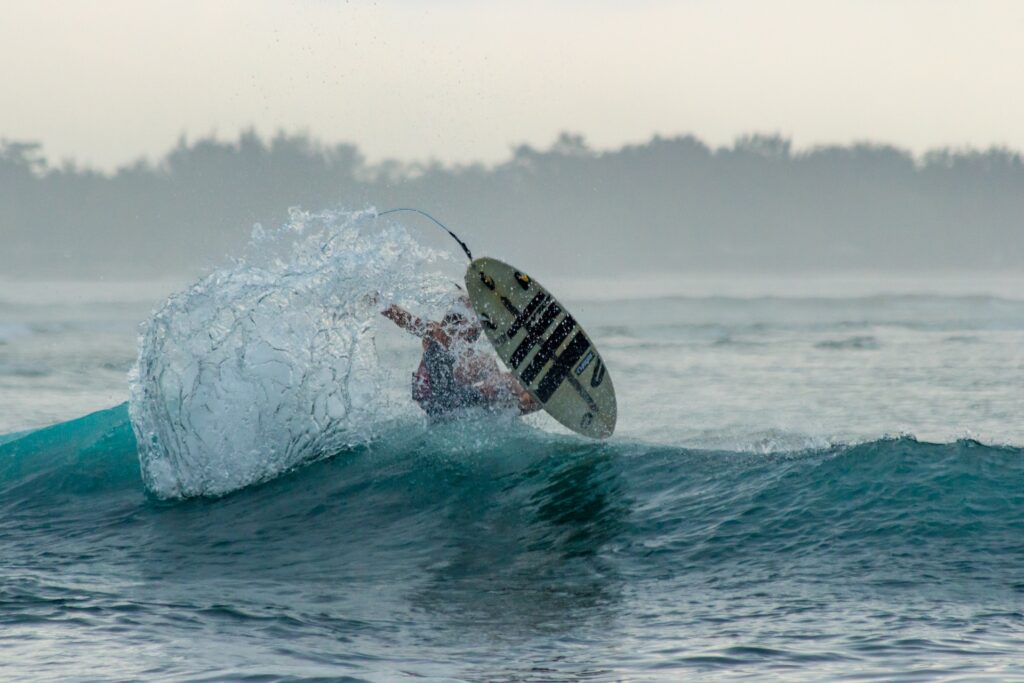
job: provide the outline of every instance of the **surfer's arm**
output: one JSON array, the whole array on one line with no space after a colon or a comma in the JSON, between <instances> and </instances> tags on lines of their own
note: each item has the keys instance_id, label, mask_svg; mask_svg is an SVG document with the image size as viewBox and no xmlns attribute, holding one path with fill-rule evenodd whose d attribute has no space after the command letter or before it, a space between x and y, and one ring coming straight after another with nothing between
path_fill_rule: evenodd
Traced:
<instances>
[{"instance_id":1,"label":"surfer's arm","mask_svg":"<svg viewBox=\"0 0 1024 683\"><path fill-rule=\"evenodd\" d=\"M380 313L403 329L424 340L424 349L426 349L428 340L434 340L447 350L451 342L450 338L444 331L441 325L435 322L426 321L393 304Z\"/></svg>"},{"instance_id":2,"label":"surfer's arm","mask_svg":"<svg viewBox=\"0 0 1024 683\"><path fill-rule=\"evenodd\" d=\"M516 377L510 373L498 371L497 373L482 384L494 395L505 395L515 398L520 414L527 414L540 410L543 406L527 391Z\"/></svg>"},{"instance_id":3,"label":"surfer's arm","mask_svg":"<svg viewBox=\"0 0 1024 683\"><path fill-rule=\"evenodd\" d=\"M428 326L423 320L413 315L407 311L396 305L392 304L380 313L392 321L401 328L421 338L427 332Z\"/></svg>"},{"instance_id":4,"label":"surfer's arm","mask_svg":"<svg viewBox=\"0 0 1024 683\"><path fill-rule=\"evenodd\" d=\"M510 373L502 371L493 359L484 355L470 352L464 355L455 369L456 379L464 384L474 386L488 399L499 400L504 397L515 398L521 413L525 414L537 411L542 407L523 387L519 381Z\"/></svg>"}]
</instances>

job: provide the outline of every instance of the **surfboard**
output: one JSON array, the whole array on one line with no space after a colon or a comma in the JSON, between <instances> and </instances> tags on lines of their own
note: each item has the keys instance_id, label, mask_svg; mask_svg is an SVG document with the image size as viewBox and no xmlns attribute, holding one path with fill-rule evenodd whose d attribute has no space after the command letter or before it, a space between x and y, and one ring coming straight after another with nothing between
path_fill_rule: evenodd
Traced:
<instances>
[{"instance_id":1,"label":"surfboard","mask_svg":"<svg viewBox=\"0 0 1024 683\"><path fill-rule=\"evenodd\" d=\"M611 436L615 429L617 410L614 388L605 363L590 338L569 312L552 294L529 275L497 259L482 257L472 261L466 271L465 280L470 301L481 322L485 334L508 369L553 418L571 430L586 436L599 439Z\"/></svg>"}]
</instances>

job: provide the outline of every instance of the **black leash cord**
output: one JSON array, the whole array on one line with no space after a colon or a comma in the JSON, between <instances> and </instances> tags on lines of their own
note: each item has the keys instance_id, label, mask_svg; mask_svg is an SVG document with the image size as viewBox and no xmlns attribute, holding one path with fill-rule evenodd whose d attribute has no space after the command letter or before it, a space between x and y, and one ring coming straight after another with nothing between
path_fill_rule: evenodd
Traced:
<instances>
[{"instance_id":1,"label":"black leash cord","mask_svg":"<svg viewBox=\"0 0 1024 683\"><path fill-rule=\"evenodd\" d=\"M384 211L377 214L378 218L389 214L399 212L410 212L419 214L425 217L447 232L460 246L470 260L474 260L472 254L466 243L462 240L452 231L446 226L438 220L426 212L419 209L413 208L402 207L400 208L395 208Z\"/></svg>"}]
</instances>

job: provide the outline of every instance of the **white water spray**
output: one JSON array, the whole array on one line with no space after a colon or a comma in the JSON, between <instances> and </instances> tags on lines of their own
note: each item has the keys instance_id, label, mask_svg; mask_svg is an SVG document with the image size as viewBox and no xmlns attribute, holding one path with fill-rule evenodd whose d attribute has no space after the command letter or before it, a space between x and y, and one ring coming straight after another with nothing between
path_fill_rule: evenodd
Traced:
<instances>
[{"instance_id":1,"label":"white water spray","mask_svg":"<svg viewBox=\"0 0 1024 683\"><path fill-rule=\"evenodd\" d=\"M217 496L271 478L298 465L371 441L397 412L381 389L387 370L378 361L373 339L380 299L428 308L440 306L453 286L438 270L438 261L447 256L419 245L401 226L378 218L376 212L312 214L293 210L289 223L277 232L254 229L250 256L207 276L187 290L171 296L143 327L137 363L131 374L130 413L138 444L142 475L149 490L159 497Z\"/></svg>"}]
</instances>

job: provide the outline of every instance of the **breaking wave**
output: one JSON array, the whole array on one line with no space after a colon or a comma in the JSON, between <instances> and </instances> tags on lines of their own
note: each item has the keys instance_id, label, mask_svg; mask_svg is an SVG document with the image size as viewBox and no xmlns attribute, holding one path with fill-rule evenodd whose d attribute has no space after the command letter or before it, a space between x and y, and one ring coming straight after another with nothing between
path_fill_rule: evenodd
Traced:
<instances>
[{"instance_id":1,"label":"breaking wave","mask_svg":"<svg viewBox=\"0 0 1024 683\"><path fill-rule=\"evenodd\" d=\"M380 298L422 308L439 305L452 286L437 266L446 256L421 246L400 225L378 218L375 211L310 213L293 210L288 224L271 234L256 226L249 254L173 296L143 325L137 362L130 376L130 413L139 448L142 475L148 489L161 498L222 494L273 477L296 466L370 441L400 412L381 388L389 370L379 362L375 346L375 328Z\"/></svg>"}]
</instances>

